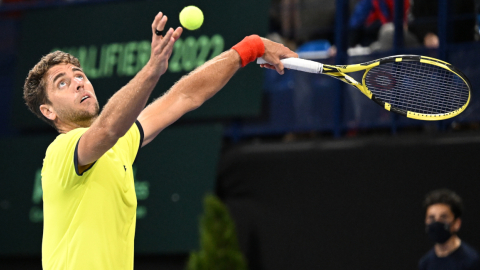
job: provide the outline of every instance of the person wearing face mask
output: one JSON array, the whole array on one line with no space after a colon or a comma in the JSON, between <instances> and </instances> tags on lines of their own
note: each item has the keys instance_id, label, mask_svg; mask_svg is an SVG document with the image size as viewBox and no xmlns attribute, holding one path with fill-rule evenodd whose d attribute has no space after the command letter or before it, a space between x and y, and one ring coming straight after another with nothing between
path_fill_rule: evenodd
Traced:
<instances>
[{"instance_id":1,"label":"person wearing face mask","mask_svg":"<svg viewBox=\"0 0 480 270\"><path fill-rule=\"evenodd\" d=\"M457 234L461 226L461 217L463 210L463 206L462 199L453 191L446 189L435 190L427 194L424 202L426 231L429 239L435 243L433 248L422 257L419 262L419 270L475 270L480 269L480 263L479 256L476 250L459 238Z\"/></svg>"}]
</instances>

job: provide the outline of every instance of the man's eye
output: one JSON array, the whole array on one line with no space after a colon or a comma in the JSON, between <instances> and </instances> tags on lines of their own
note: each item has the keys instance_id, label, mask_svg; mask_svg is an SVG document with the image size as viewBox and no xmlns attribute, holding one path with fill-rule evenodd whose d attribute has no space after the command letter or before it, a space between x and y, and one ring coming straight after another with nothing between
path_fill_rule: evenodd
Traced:
<instances>
[{"instance_id":1,"label":"man's eye","mask_svg":"<svg viewBox=\"0 0 480 270\"><path fill-rule=\"evenodd\" d=\"M62 87L66 85L66 83L64 82L60 82L59 85L59 87Z\"/></svg>"},{"instance_id":2,"label":"man's eye","mask_svg":"<svg viewBox=\"0 0 480 270\"><path fill-rule=\"evenodd\" d=\"M83 78L83 75L78 75L75 77L81 80L83 80L84 76Z\"/></svg>"}]
</instances>

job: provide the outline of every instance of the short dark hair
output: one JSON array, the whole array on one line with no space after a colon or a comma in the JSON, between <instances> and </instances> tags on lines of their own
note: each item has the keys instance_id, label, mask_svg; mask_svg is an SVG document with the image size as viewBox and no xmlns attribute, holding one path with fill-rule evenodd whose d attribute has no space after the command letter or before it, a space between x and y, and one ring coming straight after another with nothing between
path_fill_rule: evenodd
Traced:
<instances>
[{"instance_id":1,"label":"short dark hair","mask_svg":"<svg viewBox=\"0 0 480 270\"><path fill-rule=\"evenodd\" d=\"M455 219L462 216L463 210L463 204L462 200L460 196L454 192L448 189L439 189L430 192L427 194L423 204L425 212L427 211L428 207L434 204L439 204L439 203L448 205L453 213L455 217Z\"/></svg>"},{"instance_id":2,"label":"short dark hair","mask_svg":"<svg viewBox=\"0 0 480 270\"><path fill-rule=\"evenodd\" d=\"M27 106L35 115L55 128L56 128L54 122L43 115L40 110L40 105L45 104L51 104L48 98L46 87L45 75L51 67L60 64L71 64L78 67L81 67L78 59L72 55L61 51L56 51L43 56L41 59L29 72L28 76L25 81L23 93L23 96Z\"/></svg>"}]
</instances>

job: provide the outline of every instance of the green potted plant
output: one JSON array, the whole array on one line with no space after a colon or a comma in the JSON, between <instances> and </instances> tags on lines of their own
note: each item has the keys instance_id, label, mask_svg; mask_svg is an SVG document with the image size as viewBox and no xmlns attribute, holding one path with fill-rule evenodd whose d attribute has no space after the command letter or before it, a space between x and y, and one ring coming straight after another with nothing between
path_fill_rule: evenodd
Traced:
<instances>
[{"instance_id":1,"label":"green potted plant","mask_svg":"<svg viewBox=\"0 0 480 270\"><path fill-rule=\"evenodd\" d=\"M206 195L204 199L204 212L200 219L200 250L191 253L188 261L187 270L247 270L247 264L245 259L239 248L236 234L235 225L226 207L220 199L213 195Z\"/></svg>"}]
</instances>

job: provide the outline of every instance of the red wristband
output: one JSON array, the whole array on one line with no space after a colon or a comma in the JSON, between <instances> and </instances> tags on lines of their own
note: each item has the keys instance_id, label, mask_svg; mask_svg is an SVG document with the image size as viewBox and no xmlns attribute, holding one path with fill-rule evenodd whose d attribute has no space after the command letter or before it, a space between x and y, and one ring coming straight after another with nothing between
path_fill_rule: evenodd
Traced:
<instances>
[{"instance_id":1,"label":"red wristband","mask_svg":"<svg viewBox=\"0 0 480 270\"><path fill-rule=\"evenodd\" d=\"M251 35L246 37L240 42L231 48L236 50L240 56L241 60L241 66L243 67L257 58L263 56L265 51L265 47L261 38L257 35Z\"/></svg>"}]
</instances>

